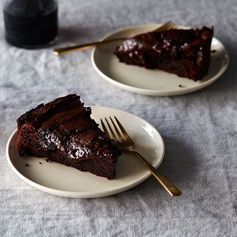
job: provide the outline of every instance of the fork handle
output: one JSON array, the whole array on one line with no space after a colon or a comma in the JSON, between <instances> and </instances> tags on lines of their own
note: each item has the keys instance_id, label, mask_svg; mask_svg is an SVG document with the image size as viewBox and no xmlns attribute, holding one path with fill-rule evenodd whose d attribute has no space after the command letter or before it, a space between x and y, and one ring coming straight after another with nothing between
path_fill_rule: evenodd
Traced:
<instances>
[{"instance_id":1,"label":"fork handle","mask_svg":"<svg viewBox=\"0 0 237 237\"><path fill-rule=\"evenodd\" d=\"M117 38L115 39L110 39L101 41L97 41L88 43L75 45L66 47L58 48L56 48L53 50L54 54L60 56L74 51L78 51L87 49L91 48L108 43L114 42L117 41L125 40L125 38Z\"/></svg>"},{"instance_id":2,"label":"fork handle","mask_svg":"<svg viewBox=\"0 0 237 237\"><path fill-rule=\"evenodd\" d=\"M129 150L127 149L122 151L132 154L138 158L139 158L140 162L144 164L148 170L150 170L151 173L162 186L171 196L177 196L181 195L182 192L173 184L164 177L165 176L160 175L156 169L140 154L137 151L129 149Z\"/></svg>"}]
</instances>

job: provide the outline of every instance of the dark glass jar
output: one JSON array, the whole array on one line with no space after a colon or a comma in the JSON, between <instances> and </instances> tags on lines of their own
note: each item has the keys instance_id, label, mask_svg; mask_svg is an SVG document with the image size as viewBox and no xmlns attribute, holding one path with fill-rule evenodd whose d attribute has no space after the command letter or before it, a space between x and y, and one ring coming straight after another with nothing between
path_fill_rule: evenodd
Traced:
<instances>
[{"instance_id":1,"label":"dark glass jar","mask_svg":"<svg viewBox=\"0 0 237 237\"><path fill-rule=\"evenodd\" d=\"M37 48L42 47L51 43L54 41L57 35L58 21L58 5L57 0L5 0L3 7L4 14L5 32L5 37L8 43L15 46L23 48Z\"/></svg>"}]
</instances>

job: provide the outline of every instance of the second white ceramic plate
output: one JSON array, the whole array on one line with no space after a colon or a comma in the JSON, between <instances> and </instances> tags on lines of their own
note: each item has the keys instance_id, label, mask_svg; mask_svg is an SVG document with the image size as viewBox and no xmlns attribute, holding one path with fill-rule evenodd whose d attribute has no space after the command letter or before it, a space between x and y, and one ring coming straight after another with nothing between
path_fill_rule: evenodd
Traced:
<instances>
[{"instance_id":1,"label":"second white ceramic plate","mask_svg":"<svg viewBox=\"0 0 237 237\"><path fill-rule=\"evenodd\" d=\"M95 48L92 53L92 63L97 72L106 80L114 85L131 92L147 95L156 96L166 96L181 95L199 90L209 85L218 79L225 71L229 63L229 58L226 50L223 44L215 38L213 38L211 46L212 53L210 66L208 74L200 81L196 82L192 80L176 76L176 75L159 70L150 70L136 66L131 65L127 65L118 61L117 57L113 53L114 49L120 42L111 43ZM141 25L119 30L103 38L103 40L108 39L129 37L156 29L160 25L154 24L148 25Z\"/></svg>"},{"instance_id":2,"label":"second white ceramic plate","mask_svg":"<svg viewBox=\"0 0 237 237\"><path fill-rule=\"evenodd\" d=\"M32 186L40 190L56 195L68 197L81 198L103 197L121 192L131 188L140 183L150 176L150 172L145 169L136 159L125 154L119 157L116 168L117 174L116 178L112 180L96 176L87 172L82 172L74 168L53 162L47 162L44 158L28 157L20 157L16 149L17 135L16 131L9 139L6 150L7 158L11 168L19 177ZM136 116L126 112L110 108L102 107L92 107L92 118L99 124L100 118L116 115L128 132L135 141L137 149L149 161L157 168L160 164L164 155L164 144L161 136L155 128L144 120Z\"/></svg>"}]
</instances>

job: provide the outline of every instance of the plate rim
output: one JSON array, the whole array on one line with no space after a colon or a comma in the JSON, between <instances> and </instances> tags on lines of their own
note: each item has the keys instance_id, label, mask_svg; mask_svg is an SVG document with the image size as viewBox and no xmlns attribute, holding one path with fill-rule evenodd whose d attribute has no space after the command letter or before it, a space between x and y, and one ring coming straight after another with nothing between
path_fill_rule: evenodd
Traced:
<instances>
[{"instance_id":1,"label":"plate rim","mask_svg":"<svg viewBox=\"0 0 237 237\"><path fill-rule=\"evenodd\" d=\"M114 79L113 78L108 76L100 70L95 61L95 54L98 49L97 47L94 48L91 53L91 60L93 67L98 74L108 82L120 88L133 93L152 96L174 96L183 95L197 91L202 89L208 86L213 83L222 76L228 67L230 62L230 59L229 54L225 46L220 40L215 37L212 38L218 42L223 48L225 52L225 57L223 60L222 65L220 69L216 75L210 79L196 87L192 88L179 88L179 90L162 91L150 89L146 89L138 87L127 85ZM163 25L159 23L151 23L149 24L141 24L125 27L112 32L105 35L104 37L99 40L102 41L118 33L128 30L130 30L138 28L153 26L157 25L158 26ZM180 25L177 27L182 28L189 28L189 26L186 26ZM191 79L186 79L189 80Z\"/></svg>"},{"instance_id":2,"label":"plate rim","mask_svg":"<svg viewBox=\"0 0 237 237\"><path fill-rule=\"evenodd\" d=\"M127 185L125 185L119 188L114 188L107 190L94 192L70 191L66 191L53 188L50 188L33 181L22 174L14 165L10 156L10 145L12 141L17 134L17 128L10 136L7 142L6 149L6 155L7 161L9 165L15 174L25 182L31 186L41 191L54 195L63 197L74 198L95 198L104 197L112 195L123 192L132 188L136 186L144 181L151 176L151 174L148 170L147 172L143 177L137 180L131 182ZM158 168L161 164L164 158L165 152L165 146L163 138L160 133L154 126L144 119L140 117L129 112L118 109L117 109L110 107L102 106L98 106L94 105L96 106L89 106L93 109L94 108L111 109L116 110L120 112L124 112L130 115L134 116L141 121L146 123L147 124L156 132L160 139L160 142L159 142L161 150L161 154L160 158L154 168Z\"/></svg>"}]
</instances>

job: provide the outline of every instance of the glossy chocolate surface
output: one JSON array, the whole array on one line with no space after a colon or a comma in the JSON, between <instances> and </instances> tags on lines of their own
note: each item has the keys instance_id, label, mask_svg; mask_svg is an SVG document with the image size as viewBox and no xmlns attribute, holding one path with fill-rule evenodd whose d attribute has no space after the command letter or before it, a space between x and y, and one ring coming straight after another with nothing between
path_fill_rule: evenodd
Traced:
<instances>
[{"instance_id":1,"label":"glossy chocolate surface","mask_svg":"<svg viewBox=\"0 0 237 237\"><path fill-rule=\"evenodd\" d=\"M115 177L115 165L120 152L113 143L98 127L95 121L90 118L91 110L89 107L84 107L80 100L80 97L75 95L69 95L65 97L59 98L45 105L41 104L32 110L24 114L17 120L18 128L18 151L20 155L30 155L40 157L46 157L50 160L65 164L65 165L72 166L80 170L87 171L110 179Z\"/></svg>"},{"instance_id":2,"label":"glossy chocolate surface","mask_svg":"<svg viewBox=\"0 0 237 237\"><path fill-rule=\"evenodd\" d=\"M149 69L159 69L176 74L182 77L186 77L194 80L198 80L204 77L208 70L210 61L210 47L213 34L213 29L204 26L202 29L191 29L189 30L175 29L159 32L149 32L135 36L124 41L121 45L117 46L114 52L121 62L128 64L140 66Z\"/></svg>"}]
</instances>

